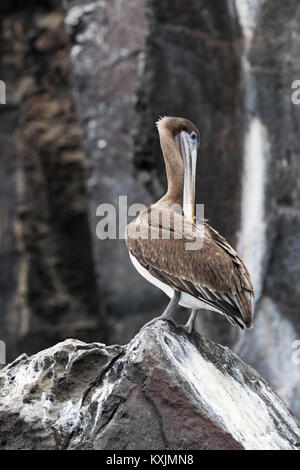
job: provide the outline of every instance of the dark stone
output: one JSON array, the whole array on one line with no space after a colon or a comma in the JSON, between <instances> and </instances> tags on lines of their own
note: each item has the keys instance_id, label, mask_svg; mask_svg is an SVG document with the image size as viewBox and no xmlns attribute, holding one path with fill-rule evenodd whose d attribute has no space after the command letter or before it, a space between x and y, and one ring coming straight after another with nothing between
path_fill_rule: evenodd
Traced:
<instances>
[{"instance_id":1,"label":"dark stone","mask_svg":"<svg viewBox=\"0 0 300 470\"><path fill-rule=\"evenodd\" d=\"M191 120L199 127L201 138L196 192L197 202L205 205L205 216L217 230L222 230L223 235L234 243L239 223L240 201L240 183L242 167L242 141L243 121L241 117L240 68L239 46L241 38L237 19L231 17L226 2L184 1L166 1L152 0L147 3L147 16L149 27L145 48L145 62L137 105L139 113L139 123L135 139L135 163L137 171L146 171L150 173L147 186L156 199L166 191L166 180L163 160L156 129L154 125L160 115L183 116ZM157 189L157 178L161 184Z\"/></svg>"},{"instance_id":2,"label":"dark stone","mask_svg":"<svg viewBox=\"0 0 300 470\"><path fill-rule=\"evenodd\" d=\"M1 7L6 11L1 20L1 51L0 55L2 75L6 82L7 104L1 106L1 122L0 137L3 155L0 185L1 206L0 217L1 233L0 252L2 267L0 280L1 300L0 338L6 342L7 360L11 360L22 352L32 353L73 335L89 342L96 338L106 340L107 332L96 288L83 169L84 155L80 145L80 129L74 109L70 78L69 39L64 28L64 15L60 1L51 1L40 4L31 1L8 6L9 2L2 2Z\"/></svg>"},{"instance_id":3,"label":"dark stone","mask_svg":"<svg viewBox=\"0 0 300 470\"><path fill-rule=\"evenodd\" d=\"M96 216L97 207L101 204L112 204L116 209L118 223L119 195L128 197L128 206L134 203L150 204L153 200L140 182L134 176L134 153L133 132L137 122L135 107L138 84L138 70L144 58L143 46L147 29L144 16L144 0L139 0L132 3L107 2L85 5L80 1L66 2L66 24L73 42L71 57L77 109L83 131L83 145L86 156L86 184L88 192L91 233L93 237L93 248L98 285L105 303L105 307L110 328L109 342L125 343L130 340L143 323L149 320L167 301L162 293L142 279L131 264L124 240L124 227L117 225L117 239L99 240L96 234L97 225L101 218Z\"/></svg>"},{"instance_id":4,"label":"dark stone","mask_svg":"<svg viewBox=\"0 0 300 470\"><path fill-rule=\"evenodd\" d=\"M150 327L144 329L126 346L105 346L99 343L88 344L75 340L68 340L29 358L24 356L0 372L0 449L88 449L125 450L144 449L161 450L172 449L176 450L215 449L223 450L254 449L296 449L299 444L300 430L297 423L285 405L256 372L244 363L230 350L196 334L188 336L185 331L165 321L161 321Z\"/></svg>"}]
</instances>

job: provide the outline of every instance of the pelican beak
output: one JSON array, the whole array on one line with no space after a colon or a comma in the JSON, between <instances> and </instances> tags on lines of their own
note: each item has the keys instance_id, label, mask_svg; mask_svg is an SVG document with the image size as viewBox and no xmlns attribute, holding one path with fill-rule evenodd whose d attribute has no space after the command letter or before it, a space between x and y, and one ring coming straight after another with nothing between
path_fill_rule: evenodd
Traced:
<instances>
[{"instance_id":1,"label":"pelican beak","mask_svg":"<svg viewBox=\"0 0 300 470\"><path fill-rule=\"evenodd\" d=\"M184 179L183 202L183 211L185 216L194 224L195 208L195 185L196 173L197 151L197 146L192 140L190 134L182 130L175 138L177 144L183 160L184 164Z\"/></svg>"}]
</instances>

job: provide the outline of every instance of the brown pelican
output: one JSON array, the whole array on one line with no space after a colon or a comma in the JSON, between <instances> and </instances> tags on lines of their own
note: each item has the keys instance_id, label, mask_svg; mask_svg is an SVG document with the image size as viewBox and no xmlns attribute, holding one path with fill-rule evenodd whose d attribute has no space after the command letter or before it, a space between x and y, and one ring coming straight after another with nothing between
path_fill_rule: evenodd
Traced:
<instances>
[{"instance_id":1,"label":"brown pelican","mask_svg":"<svg viewBox=\"0 0 300 470\"><path fill-rule=\"evenodd\" d=\"M187 308L192 308L192 313L186 327L190 333L193 329L198 308L204 308L221 313L233 324L243 328L251 329L253 319L252 306L253 288L247 268L240 257L224 238L204 220L201 229L195 225L194 214L196 162L200 139L200 133L193 123L186 119L171 117L164 117L157 122L160 142L165 161L168 183L168 191L159 201L140 213L138 217L126 227L126 242L132 263L141 275L166 293L172 299L163 314L157 318L172 320L172 314L177 304ZM187 249L187 242L201 241L198 249Z\"/></svg>"}]
</instances>

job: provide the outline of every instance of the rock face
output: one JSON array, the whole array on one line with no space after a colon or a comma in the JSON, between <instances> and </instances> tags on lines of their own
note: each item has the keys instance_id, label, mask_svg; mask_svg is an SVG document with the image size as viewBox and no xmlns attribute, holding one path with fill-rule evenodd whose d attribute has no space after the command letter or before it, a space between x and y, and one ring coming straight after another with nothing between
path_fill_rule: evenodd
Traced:
<instances>
[{"instance_id":1,"label":"rock face","mask_svg":"<svg viewBox=\"0 0 300 470\"><path fill-rule=\"evenodd\" d=\"M73 42L71 53L72 70L78 114L83 132L83 145L86 156L86 185L88 193L90 220L97 279L107 313L107 320L111 325L109 342L127 343L143 323L150 319L153 314L166 300L161 292L141 280L140 277L131 264L124 241L124 226L119 215L119 197L126 197L125 216L125 225L127 221L127 207L135 203L150 204L153 200L140 180L134 177L134 145L133 134L137 124L138 116L135 108L137 99L139 72L144 60L143 46L147 30L144 12L145 0L130 2L111 1L107 2L94 2L84 5L81 0L66 1L66 25ZM103 210L97 214L97 208L103 204L112 206L116 212L116 238L99 240L96 231L97 225L105 214Z\"/></svg>"},{"instance_id":2,"label":"rock face","mask_svg":"<svg viewBox=\"0 0 300 470\"><path fill-rule=\"evenodd\" d=\"M0 320L0 339L5 341L8 362L24 351L31 354L73 335L87 341L92 341L95 331L102 342L107 340L107 331L96 287L83 170L84 155L80 143L81 130L74 110L70 77L70 41L64 27L64 15L60 1L50 0L37 8L36 2L18 3L13 6L9 2L3 1L0 8L1 22L0 32L2 48L0 53L1 77L6 83L6 105L1 105L1 119L0 134L2 170L0 177L0 253L2 268L0 278L1 311Z\"/></svg>"},{"instance_id":3,"label":"rock face","mask_svg":"<svg viewBox=\"0 0 300 470\"><path fill-rule=\"evenodd\" d=\"M237 8L240 23L243 25L246 46L243 51L243 57L247 56L244 73L248 86L244 85L244 95L249 97L245 106L248 116L248 127L245 134L244 161L256 166L256 176L253 171L252 177L247 178L251 173L250 169L245 168L243 182L247 195L242 213L242 229L238 246L245 257L256 281L257 300L255 322L255 327L249 335L242 335L234 348L238 354L247 359L268 380L273 384L280 395L299 416L300 412L300 394L299 365L291 360L294 342L300 338L300 320L299 316L300 294L299 282L300 270L300 165L299 154L300 150L299 135L300 117L299 106L292 102L292 83L300 74L299 62L293 60L295 51L300 45L300 39L297 33L300 20L300 9L298 1L290 1L285 5L277 1L267 0L263 2L236 1L236 5L244 3L244 9ZM258 5L250 12L253 2ZM256 207L251 216L250 206ZM271 43L273 52L269 53Z\"/></svg>"},{"instance_id":4,"label":"rock face","mask_svg":"<svg viewBox=\"0 0 300 470\"><path fill-rule=\"evenodd\" d=\"M70 339L30 357L23 355L0 372L0 445L2 449L186 449L297 449L300 445L300 430L297 423L285 405L253 369L245 364L227 348L218 345L196 334L189 336L183 330L163 320L150 327L146 327L126 346L105 346L99 343L88 344Z\"/></svg>"},{"instance_id":5,"label":"rock face","mask_svg":"<svg viewBox=\"0 0 300 470\"><path fill-rule=\"evenodd\" d=\"M140 277L131 265L123 240L99 240L96 235L98 205L110 203L117 208L119 195L128 196L128 203L150 203L162 195L166 187L163 163L154 122L163 114L187 116L199 126L202 136L198 173L197 200L205 205L205 216L244 256L256 286L255 328L249 333L241 335L219 316L202 312L198 319L199 332L232 348L268 380L292 410L300 416L299 364L292 360L293 346L300 337L299 309L300 301L300 184L299 106L292 103L292 82L300 77L298 56L299 44L300 7L298 0L216 0L212 3L205 0L119 0L83 2L79 0L50 0L38 6L35 0L14 3L4 0L1 4L1 77L6 83L8 104L0 106L1 118L0 135L2 170L0 176L0 254L2 270L0 276L0 339L6 342L7 359L11 360L24 351L31 354L68 337L77 337L83 341L128 342L143 323L160 310L167 301L160 291Z\"/></svg>"}]
</instances>

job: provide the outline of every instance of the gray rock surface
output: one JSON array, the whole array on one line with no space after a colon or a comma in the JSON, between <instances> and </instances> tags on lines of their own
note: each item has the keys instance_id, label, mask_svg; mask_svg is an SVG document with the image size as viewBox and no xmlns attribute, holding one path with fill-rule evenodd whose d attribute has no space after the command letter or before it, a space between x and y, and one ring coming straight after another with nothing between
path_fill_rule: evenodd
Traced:
<instances>
[{"instance_id":1,"label":"gray rock surface","mask_svg":"<svg viewBox=\"0 0 300 470\"><path fill-rule=\"evenodd\" d=\"M140 180L134 177L134 150L133 133L137 122L136 103L138 88L138 75L144 59L143 47L147 29L144 12L145 0L138 0L134 2L112 1L107 2L97 1L84 4L77 0L66 1L66 13L65 22L73 43L71 54L72 70L78 114L83 132L83 145L86 156L86 184L88 195L91 231L98 287L104 301L107 314L107 320L111 327L109 342L125 343L129 341L140 326L148 320L158 308L167 302L162 293L143 281L131 264L124 241L124 232L125 226L121 224L118 214L120 196L126 196L128 207L135 203L150 204L153 200ZM96 233L96 228L102 217L96 215L98 206L102 204L110 204L115 207L117 218L116 239L99 240Z\"/></svg>"},{"instance_id":2,"label":"gray rock surface","mask_svg":"<svg viewBox=\"0 0 300 470\"><path fill-rule=\"evenodd\" d=\"M261 124L263 131L263 149L256 140L253 146L255 152L260 153L260 158L264 163L263 180L252 187L253 196L248 199L254 205L255 196L262 186L262 216L256 211L257 220L262 219L253 228L258 244L253 249L248 262L257 281L255 328L249 335L242 335L236 345L236 351L256 368L276 389L298 416L300 416L300 366L291 360L294 341L300 339L300 318L299 314L300 296L300 161L299 157L300 151L299 133L300 125L300 106L292 103L292 84L300 75L299 61L295 60L296 52L300 45L299 31L300 17L300 7L297 1L291 0L284 4L278 1L265 0L261 2L242 2L249 5L257 3L256 13L253 15L252 36L249 43L249 28L244 32L248 47L248 80L251 80L252 97L248 103L248 118L255 117ZM261 261L256 255L261 251ZM250 217L246 210L243 217ZM264 232L264 240L260 236L260 232Z\"/></svg>"},{"instance_id":3,"label":"gray rock surface","mask_svg":"<svg viewBox=\"0 0 300 470\"><path fill-rule=\"evenodd\" d=\"M103 341L107 341L107 330L96 286L92 253L86 192L84 187L83 162L85 157L80 144L81 129L78 123L73 102L70 75L70 40L64 28L64 14L60 0L51 0L36 7L36 2L0 2L0 39L2 45L0 55L1 79L6 80L7 104L0 107L0 132L1 162L0 185L0 255L1 263L0 286L0 339L6 342L7 361L11 361L23 351L32 354L70 336L74 336L86 341L92 341L94 335Z\"/></svg>"},{"instance_id":4,"label":"gray rock surface","mask_svg":"<svg viewBox=\"0 0 300 470\"><path fill-rule=\"evenodd\" d=\"M218 345L196 334L189 337L183 329L161 320L153 326L144 328L127 346L108 346L98 343L87 344L77 340L69 339L31 357L23 355L0 372L0 449L164 449L289 449L296 450L300 444L300 428L287 407L257 373L228 349Z\"/></svg>"}]
</instances>

